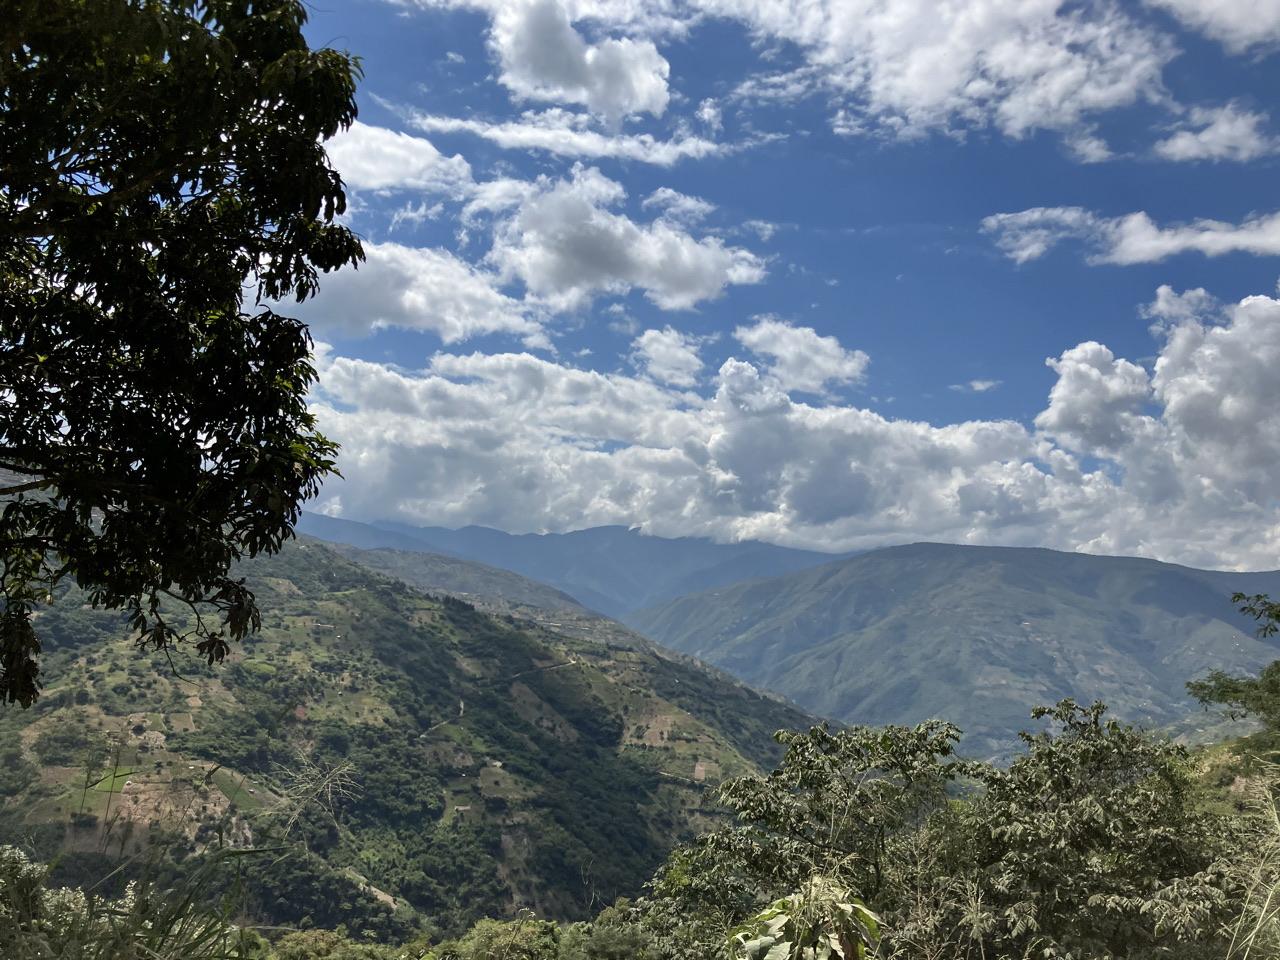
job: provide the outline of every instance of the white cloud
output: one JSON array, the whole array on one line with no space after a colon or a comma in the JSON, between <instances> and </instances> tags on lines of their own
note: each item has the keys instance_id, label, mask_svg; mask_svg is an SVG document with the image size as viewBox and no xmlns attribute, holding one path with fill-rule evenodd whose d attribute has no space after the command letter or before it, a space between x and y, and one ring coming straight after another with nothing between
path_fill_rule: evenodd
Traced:
<instances>
[{"instance_id":1,"label":"white cloud","mask_svg":"<svg viewBox=\"0 0 1280 960\"><path fill-rule=\"evenodd\" d=\"M1141 366L1113 356L1112 352L1101 344L1090 341L1066 351L1057 359L1050 358L1046 362L1059 376L1050 392L1048 408L1036 417L1035 425L1047 435L1078 451L1114 454L1133 438L1136 423L1142 421L1142 405L1150 396L1151 390L1147 373Z\"/></svg>"},{"instance_id":2,"label":"white cloud","mask_svg":"<svg viewBox=\"0 0 1280 960\"><path fill-rule=\"evenodd\" d=\"M723 130L722 110L714 99L709 98L701 101L695 115L698 120L711 132L713 136L718 134Z\"/></svg>"},{"instance_id":3,"label":"white cloud","mask_svg":"<svg viewBox=\"0 0 1280 960\"><path fill-rule=\"evenodd\" d=\"M490 122L417 113L410 115L409 123L425 132L466 132L491 141L506 149L529 149L542 150L561 156L590 159L605 158L632 160L667 167L686 159L697 159L724 154L749 147L770 138L762 138L734 145L727 145L686 133L669 140L660 140L649 134L607 134L591 129L589 117L559 109L552 109L540 112L524 112L519 121Z\"/></svg>"},{"instance_id":4,"label":"white cloud","mask_svg":"<svg viewBox=\"0 0 1280 960\"><path fill-rule=\"evenodd\" d=\"M502 65L501 80L517 97L587 105L588 109L614 123L632 113L645 112L661 117L670 99L667 84L669 66L652 41L625 37L588 44L572 25L568 10L557 0L519 0L497 6L489 40Z\"/></svg>"},{"instance_id":5,"label":"white cloud","mask_svg":"<svg viewBox=\"0 0 1280 960\"><path fill-rule=\"evenodd\" d=\"M1239 252L1262 256L1280 255L1280 213L1255 217L1238 224L1205 219L1163 227L1159 226L1143 211L1116 218L1105 218L1079 207L1039 207L1016 213L991 215L982 221L982 232L995 234L995 244L1017 264L1040 258L1058 243L1067 240L1082 240L1089 251L1088 262L1125 265L1157 262L1184 252L1198 252L1210 257Z\"/></svg>"},{"instance_id":6,"label":"white cloud","mask_svg":"<svg viewBox=\"0 0 1280 960\"><path fill-rule=\"evenodd\" d=\"M1242 53L1255 46L1270 46L1280 42L1280 6L1269 0L1144 0L1149 5L1165 9L1179 19L1184 25L1224 44L1231 52Z\"/></svg>"},{"instance_id":7,"label":"white cloud","mask_svg":"<svg viewBox=\"0 0 1280 960\"><path fill-rule=\"evenodd\" d=\"M738 326L733 337L758 356L773 358L767 372L777 379L783 390L822 395L828 382L845 385L861 382L870 359L860 350L849 351L843 348L834 336L821 337L810 327L796 327L772 317L759 317L753 327Z\"/></svg>"},{"instance_id":8,"label":"white cloud","mask_svg":"<svg viewBox=\"0 0 1280 960\"><path fill-rule=\"evenodd\" d=\"M357 121L348 130L340 132L326 143L326 149L334 166L350 189L383 192L409 189L417 191L456 194L465 191L471 181L470 165L460 156L445 157L428 140L379 127L370 126Z\"/></svg>"},{"instance_id":9,"label":"white cloud","mask_svg":"<svg viewBox=\"0 0 1280 960\"><path fill-rule=\"evenodd\" d=\"M767 242L780 228L778 224L768 221L757 219L752 219L746 221L742 224L743 228L750 230L755 233L763 241Z\"/></svg>"},{"instance_id":10,"label":"white cloud","mask_svg":"<svg viewBox=\"0 0 1280 960\"><path fill-rule=\"evenodd\" d=\"M660 187L642 202L642 208L647 209L657 207L663 211L662 216L666 219L679 223L689 225L699 222L716 209L715 205L703 199L686 195L668 187Z\"/></svg>"},{"instance_id":11,"label":"white cloud","mask_svg":"<svg viewBox=\"0 0 1280 960\"><path fill-rule=\"evenodd\" d=\"M663 330L651 329L647 330L632 342L632 361L654 379L679 387L691 387L696 385L704 363L699 355L702 339L678 332L668 325Z\"/></svg>"},{"instance_id":12,"label":"white cloud","mask_svg":"<svg viewBox=\"0 0 1280 960\"><path fill-rule=\"evenodd\" d=\"M404 223L416 227L426 221L438 219L444 211L444 205L438 202L430 206L424 201L415 206L408 203L393 212L388 227L388 233L393 232Z\"/></svg>"},{"instance_id":13,"label":"white cloud","mask_svg":"<svg viewBox=\"0 0 1280 960\"><path fill-rule=\"evenodd\" d=\"M512 216L495 225L495 242L488 259L506 277L519 277L533 296L555 310L576 310L600 293L622 294L637 286L661 309L689 309L699 302L719 296L727 285L759 283L767 275L763 260L743 248L727 247L718 237L693 238L682 226L663 217L644 226L608 209L625 198L623 187L594 169L576 165L570 180L540 179L534 192L523 200Z\"/></svg>"},{"instance_id":14,"label":"white cloud","mask_svg":"<svg viewBox=\"0 0 1280 960\"><path fill-rule=\"evenodd\" d=\"M982 232L995 234L995 245L1011 259L1020 264L1040 258L1060 242L1069 239L1092 239L1101 236L1100 220L1096 215L1080 207L1037 207L1016 213L1001 213L988 216L981 223Z\"/></svg>"},{"instance_id":15,"label":"white cloud","mask_svg":"<svg viewBox=\"0 0 1280 960\"><path fill-rule=\"evenodd\" d=\"M962 384L953 384L948 387L954 391L968 393L982 393L987 392L1001 385L1003 381L999 380L990 380L976 379Z\"/></svg>"},{"instance_id":16,"label":"white cloud","mask_svg":"<svg viewBox=\"0 0 1280 960\"><path fill-rule=\"evenodd\" d=\"M347 480L326 487L325 499L339 495L344 515L453 525L480 523L514 531L564 530L609 523L635 524L655 534L750 538L828 549L858 549L915 539L1041 545L1103 553L1137 554L1196 565L1274 568L1280 529L1280 301L1254 296L1208 318L1192 314L1204 297L1162 291L1152 311L1165 310L1159 354L1150 372L1092 342L1073 347L1050 363L1059 376L1034 432L1009 421L976 421L940 427L885 417L845 404L809 405L792 399L773 375L739 359L724 363L707 398L649 376L604 375L524 354L438 356L418 374L320 352L320 383L312 405L326 434L343 444L340 466Z\"/></svg>"},{"instance_id":17,"label":"white cloud","mask_svg":"<svg viewBox=\"0 0 1280 960\"><path fill-rule=\"evenodd\" d=\"M784 39L800 45L807 59L806 67L770 77L759 77L737 91L742 98L794 98L821 89L846 99L832 124L839 133L853 134L877 129L899 136L916 136L930 131L992 126L1009 137L1022 138L1041 128L1068 133L1096 159L1100 142L1084 137L1091 116L1144 101L1166 102L1161 73L1177 51L1170 39L1108 2L1066 5L1057 0L880 0L757 0L749 5L732 0L703 0L700 9L744 21L760 39Z\"/></svg>"},{"instance_id":18,"label":"white cloud","mask_svg":"<svg viewBox=\"0 0 1280 960\"><path fill-rule=\"evenodd\" d=\"M736 102L785 101L821 94L833 103L832 128L845 135L877 133L901 137L989 128L1019 139L1043 129L1060 132L1079 159L1096 162L1111 155L1107 144L1092 132L1093 121L1105 113L1143 103L1176 108L1163 82L1162 71L1179 53L1173 38L1149 17L1116 0L1066 4L1058 0L709 0L639 4L631 0L439 0L413 0L419 7L459 6L486 11L492 19L491 45L499 60L502 80L517 97L584 104L595 114L612 120L641 110L660 116L669 104L668 65L654 42L687 36L695 24L712 17L740 22L766 51L793 44L804 62L740 82L728 99ZM487 134L511 144L534 139L581 157L607 155L583 136L493 128ZM704 99L693 114L713 137L722 126L721 105ZM1166 0L1170 5L1201 4L1204 0ZM581 31L604 37L593 45ZM1242 19L1215 14L1210 20Z\"/></svg>"},{"instance_id":19,"label":"white cloud","mask_svg":"<svg viewBox=\"0 0 1280 960\"><path fill-rule=\"evenodd\" d=\"M365 243L366 261L357 269L343 269L326 278L322 292L312 300L290 307L290 311L320 331L362 336L377 328L389 327L434 332L447 344L478 335L497 332L516 334L535 347L547 344L538 321L530 317L526 305L499 292L495 278L443 251L409 247L393 243Z\"/></svg>"},{"instance_id":20,"label":"white cloud","mask_svg":"<svg viewBox=\"0 0 1280 960\"><path fill-rule=\"evenodd\" d=\"M1186 128L1179 130L1171 136L1155 144L1153 149L1157 155L1172 161L1195 161L1202 160L1247 162L1280 150L1280 141L1263 133L1260 127L1270 121L1267 115L1240 109L1237 105L1232 104L1212 109L1196 108L1191 111Z\"/></svg>"}]
</instances>

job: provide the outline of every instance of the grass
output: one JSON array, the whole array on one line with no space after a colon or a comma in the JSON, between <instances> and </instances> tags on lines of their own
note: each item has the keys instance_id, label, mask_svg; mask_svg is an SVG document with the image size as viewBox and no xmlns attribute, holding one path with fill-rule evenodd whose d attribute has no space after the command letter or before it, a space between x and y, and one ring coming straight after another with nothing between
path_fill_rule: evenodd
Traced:
<instances>
[{"instance_id":1,"label":"grass","mask_svg":"<svg viewBox=\"0 0 1280 960\"><path fill-rule=\"evenodd\" d=\"M211 778L220 791L232 802L245 810L254 811L262 809L263 805L256 795L249 793L250 786L246 780L222 768L214 771Z\"/></svg>"},{"instance_id":2,"label":"grass","mask_svg":"<svg viewBox=\"0 0 1280 960\"><path fill-rule=\"evenodd\" d=\"M131 776L134 769L130 766L118 766L95 785L93 789L99 792L110 793L117 793L121 791L126 782Z\"/></svg>"}]
</instances>

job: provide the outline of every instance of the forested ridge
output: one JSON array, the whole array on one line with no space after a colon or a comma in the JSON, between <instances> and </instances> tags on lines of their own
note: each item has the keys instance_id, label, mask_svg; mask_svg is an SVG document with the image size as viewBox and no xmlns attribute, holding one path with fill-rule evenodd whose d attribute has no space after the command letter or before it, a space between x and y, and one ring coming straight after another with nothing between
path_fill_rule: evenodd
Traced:
<instances>
[{"instance_id":1,"label":"forested ridge","mask_svg":"<svg viewBox=\"0 0 1280 960\"><path fill-rule=\"evenodd\" d=\"M526 621L496 619L456 600L428 598L311 542L243 567L264 611L264 629L219 667L191 658L151 662L137 654L121 616L86 608L69 585L37 621L45 638L46 693L30 711L4 712L5 803L0 810L1 836L46 859L59 854L59 876L82 878L160 843L185 861L227 843L240 849L282 830L298 855L249 866L252 907L265 922L368 929L380 935L410 929L424 916L442 930L460 931L480 917L526 907L562 919L584 918L595 903L637 893L673 844L711 821L701 794L723 778L770 766L782 752L769 738L775 728L809 722L802 712L672 658L562 635Z\"/></svg>"}]
</instances>

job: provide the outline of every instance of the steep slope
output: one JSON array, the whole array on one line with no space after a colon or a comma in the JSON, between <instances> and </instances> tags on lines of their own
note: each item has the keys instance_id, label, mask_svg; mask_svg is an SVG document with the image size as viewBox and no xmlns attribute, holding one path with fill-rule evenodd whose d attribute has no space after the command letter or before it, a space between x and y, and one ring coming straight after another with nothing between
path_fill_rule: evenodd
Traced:
<instances>
[{"instance_id":1,"label":"steep slope","mask_svg":"<svg viewBox=\"0 0 1280 960\"><path fill-rule=\"evenodd\" d=\"M1002 753L1012 748L1032 706L1071 695L1083 701L1102 699L1121 717L1154 726L1179 721L1198 708L1186 695L1182 684L1215 668L1248 671L1280 657L1280 639L1260 641L1229 601L1232 590L1280 592L1280 573L1238 575L1199 571L1143 559L1088 556L1039 549L974 547L922 543L883 550L796 573L701 592L622 617L628 625L664 645L704 659L752 683L783 693L814 712L854 723L913 723L934 716L960 723L970 752Z\"/></svg>"},{"instance_id":2,"label":"steep slope","mask_svg":"<svg viewBox=\"0 0 1280 960\"><path fill-rule=\"evenodd\" d=\"M614 617L626 611L655 604L694 591L753 578L785 573L831 561L832 555L753 542L722 544L699 538L666 539L619 527L601 527L564 534L513 535L482 527L467 527L457 530L382 522L368 525L303 514L298 531L332 542L341 542L367 549L382 547L446 554L503 568L564 591L589 608Z\"/></svg>"},{"instance_id":3,"label":"steep slope","mask_svg":"<svg viewBox=\"0 0 1280 960\"><path fill-rule=\"evenodd\" d=\"M672 844L706 821L701 794L711 782L776 761L775 728L808 726L812 719L788 705L655 653L564 636L540 626L488 616L457 600L433 600L361 568L315 542L290 545L281 556L244 565L264 611L264 631L219 668L181 656L177 676L137 656L119 617L84 609L73 589L41 617L46 693L33 711L0 710L0 840L24 841L45 856L64 850L63 866L137 852L150 839L165 838L181 852L199 852L220 841L241 845L279 832L297 813L290 836L306 841L307 852L253 868L253 908L264 921L383 930L414 909L447 929L524 905L558 920L584 916L593 900L634 894ZM326 775L341 789L321 790Z\"/></svg>"},{"instance_id":4,"label":"steep slope","mask_svg":"<svg viewBox=\"0 0 1280 960\"><path fill-rule=\"evenodd\" d=\"M576 614L585 614L589 611L574 598L560 590L497 567L444 555L387 548L363 549L343 543L331 543L330 549L370 570L402 581L415 589L429 593L446 594L470 602L500 600L513 607L531 607L549 611L570 611Z\"/></svg>"}]
</instances>

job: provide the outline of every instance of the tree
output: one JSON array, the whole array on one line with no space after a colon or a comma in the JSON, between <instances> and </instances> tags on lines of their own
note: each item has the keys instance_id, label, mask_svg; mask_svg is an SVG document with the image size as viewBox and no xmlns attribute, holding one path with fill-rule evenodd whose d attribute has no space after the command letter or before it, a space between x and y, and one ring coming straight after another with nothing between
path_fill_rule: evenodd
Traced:
<instances>
[{"instance_id":1,"label":"tree","mask_svg":"<svg viewBox=\"0 0 1280 960\"><path fill-rule=\"evenodd\" d=\"M1103 703L1083 707L1070 699L1033 709L1032 717L1049 719L1057 730L1020 734L1028 749L1004 768L974 764L969 771L985 789L973 798L937 809L908 849L900 849L883 916L896 946L907 956L1082 958L1208 958L1217 955L1218 933L1230 913L1223 870L1232 857L1224 825L1196 809L1191 789L1192 765L1184 748L1108 718Z\"/></svg>"},{"instance_id":2,"label":"tree","mask_svg":"<svg viewBox=\"0 0 1280 960\"><path fill-rule=\"evenodd\" d=\"M1186 684L1188 692L1203 705L1218 704L1227 707L1226 712L1234 719L1244 716L1254 716L1270 729L1280 729L1280 659L1263 668L1257 678L1232 676L1220 670L1215 670L1206 677ZM1255 634L1263 638L1273 636L1280 627L1280 603L1272 602L1266 594L1251 596L1237 592L1232 598L1232 602L1241 604L1240 611L1260 622Z\"/></svg>"},{"instance_id":3,"label":"tree","mask_svg":"<svg viewBox=\"0 0 1280 960\"><path fill-rule=\"evenodd\" d=\"M96 606L125 610L139 646L161 649L188 638L211 664L261 623L252 593L230 573L235 560L280 549L306 500L334 467L335 446L319 434L304 397L314 378L307 328L264 305L291 296L300 301L314 294L318 275L364 258L358 239L335 219L346 209L342 180L328 163L322 142L353 122L359 62L344 52L309 49L303 36L304 8L295 0L8 0L0 25L0 467L0 701L30 705L39 694L39 645L31 615L63 578L74 578Z\"/></svg>"},{"instance_id":4,"label":"tree","mask_svg":"<svg viewBox=\"0 0 1280 960\"><path fill-rule=\"evenodd\" d=\"M776 956L790 956L781 945L784 941L800 951L837 916L827 895L814 899L815 881L823 891L840 891L839 903L868 905L875 910L894 874L893 851L900 835L914 834L929 812L947 803L948 788L970 765L953 757L961 731L951 723L932 721L912 727L890 726L879 729L857 725L833 734L825 724L804 732L781 731L774 737L788 749L780 767L765 777L748 776L728 780L717 790L717 798L735 814L736 823L706 834L673 852L652 882L654 898L641 904L645 926L654 936L654 952L666 959L723 956L732 930L755 931L738 946L757 942L768 929L778 936ZM817 913L822 922L794 924L819 901L827 905ZM778 898L800 897L786 908Z\"/></svg>"}]
</instances>

